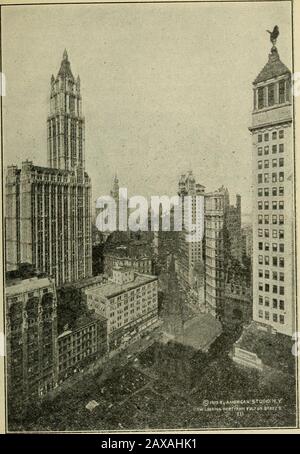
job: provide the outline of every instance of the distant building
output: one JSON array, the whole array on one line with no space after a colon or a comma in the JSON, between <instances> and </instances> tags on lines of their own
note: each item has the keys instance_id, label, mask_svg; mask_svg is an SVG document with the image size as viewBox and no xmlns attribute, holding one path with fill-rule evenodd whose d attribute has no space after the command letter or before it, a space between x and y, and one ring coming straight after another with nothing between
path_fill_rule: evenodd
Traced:
<instances>
[{"instance_id":1,"label":"distant building","mask_svg":"<svg viewBox=\"0 0 300 454\"><path fill-rule=\"evenodd\" d=\"M58 336L58 383L62 382L75 373L83 370L89 365L98 359L104 357L108 349L107 342L107 323L106 319L97 315L91 315L86 317L78 319L72 329L67 329Z\"/></svg>"},{"instance_id":2,"label":"distant building","mask_svg":"<svg viewBox=\"0 0 300 454\"><path fill-rule=\"evenodd\" d=\"M224 232L225 212L225 193L222 189L213 193L209 193L205 195L205 302L207 311L217 318L221 318L224 313L225 268Z\"/></svg>"},{"instance_id":3,"label":"distant building","mask_svg":"<svg viewBox=\"0 0 300 454\"><path fill-rule=\"evenodd\" d=\"M119 206L120 202L119 197L119 181L117 177L117 175L115 175L113 183L113 187L111 191L110 192L111 197L113 198L116 204L116 230L119 230Z\"/></svg>"},{"instance_id":4,"label":"distant building","mask_svg":"<svg viewBox=\"0 0 300 454\"><path fill-rule=\"evenodd\" d=\"M242 251L241 228L241 199L238 194L236 207L231 205L230 206L228 189L222 186L217 191L205 194L205 298L206 310L221 321L224 315L224 297L227 267L231 259L241 261Z\"/></svg>"},{"instance_id":5,"label":"distant building","mask_svg":"<svg viewBox=\"0 0 300 454\"><path fill-rule=\"evenodd\" d=\"M142 333L150 331L157 325L158 319L158 300L157 277L143 274L137 274L130 268L114 268L112 279L108 282L96 288L86 290L87 302L89 308L94 310L96 314L98 314L107 319L107 327L109 346L109 350L114 350L127 344L131 341L138 338Z\"/></svg>"},{"instance_id":6,"label":"distant building","mask_svg":"<svg viewBox=\"0 0 300 454\"><path fill-rule=\"evenodd\" d=\"M57 314L55 285L49 278L41 277L35 277L24 280L18 279L6 281L5 295L6 299L6 326L7 372L8 398L21 403L43 397L56 386L57 380Z\"/></svg>"},{"instance_id":7,"label":"distant building","mask_svg":"<svg viewBox=\"0 0 300 454\"><path fill-rule=\"evenodd\" d=\"M181 175L178 187L178 195L182 198L183 204L182 214L183 220L183 227L182 231L178 233L178 238L177 242L178 246L178 250L176 264L176 270L178 274L179 282L183 289L187 291L197 288L197 277L195 271L195 266L203 263L203 229L201 232L199 223L199 232L196 232L192 241L187 241L188 226L196 225L198 219L202 218L200 222L204 222L204 211L201 212L201 206L197 206L196 199L204 196L205 187L195 181L192 171L189 171L187 174ZM185 196L191 196L191 204L189 207L185 206L184 201ZM200 265L199 270L203 269Z\"/></svg>"},{"instance_id":8,"label":"distant building","mask_svg":"<svg viewBox=\"0 0 300 454\"><path fill-rule=\"evenodd\" d=\"M225 214L225 225L228 233L229 251L230 257L231 257L241 262L242 256L242 242L241 219L241 197L238 193L236 196L236 206L230 205L229 200L229 194L227 189L226 197Z\"/></svg>"},{"instance_id":9,"label":"distant building","mask_svg":"<svg viewBox=\"0 0 300 454\"><path fill-rule=\"evenodd\" d=\"M102 245L106 240L108 235L99 231L96 225L96 221L94 218L92 225L92 244L93 246Z\"/></svg>"},{"instance_id":10,"label":"distant building","mask_svg":"<svg viewBox=\"0 0 300 454\"><path fill-rule=\"evenodd\" d=\"M252 258L253 250L253 234L252 225L247 225L242 227L242 254L250 258Z\"/></svg>"},{"instance_id":11,"label":"distant building","mask_svg":"<svg viewBox=\"0 0 300 454\"><path fill-rule=\"evenodd\" d=\"M251 282L243 282L238 276L234 279L230 280L230 282L226 283L225 287L224 320L224 324L230 327L240 327L249 324L252 318L252 293Z\"/></svg>"},{"instance_id":12,"label":"distant building","mask_svg":"<svg viewBox=\"0 0 300 454\"><path fill-rule=\"evenodd\" d=\"M119 247L109 252L104 253L104 271L107 275L111 276L113 273L113 269L117 267L126 267L133 268L136 272L144 274L152 274L152 261L151 257L143 256L133 257L127 256L127 249L121 248L123 247Z\"/></svg>"},{"instance_id":13,"label":"distant building","mask_svg":"<svg viewBox=\"0 0 300 454\"><path fill-rule=\"evenodd\" d=\"M32 263L36 269L45 273L53 278L58 286L87 277L92 275L91 197L91 180L85 171L84 150L84 134L85 122L82 113L80 83L79 76L75 81L66 50L57 77L52 76L50 84L50 111L47 121L48 153L48 167L35 166L31 161L24 161L20 169L14 165L8 167L6 178L6 261L7 271L16 269L21 262Z\"/></svg>"}]
</instances>

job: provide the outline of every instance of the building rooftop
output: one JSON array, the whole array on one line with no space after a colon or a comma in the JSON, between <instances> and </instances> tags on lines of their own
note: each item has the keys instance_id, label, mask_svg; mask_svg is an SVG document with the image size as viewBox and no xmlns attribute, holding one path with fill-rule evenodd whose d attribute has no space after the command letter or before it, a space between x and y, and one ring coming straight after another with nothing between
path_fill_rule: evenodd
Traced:
<instances>
[{"instance_id":1,"label":"building rooftop","mask_svg":"<svg viewBox=\"0 0 300 454\"><path fill-rule=\"evenodd\" d=\"M89 286L94 285L100 284L107 281L107 277L103 274L102 274L95 276L86 278L76 282L70 283L70 286L75 288L78 289L82 289Z\"/></svg>"},{"instance_id":2,"label":"building rooftop","mask_svg":"<svg viewBox=\"0 0 300 454\"><path fill-rule=\"evenodd\" d=\"M271 332L270 327L265 327L253 321L249 326L245 328L239 340L235 344L235 346L242 349L256 354L262 361L265 365L276 368L288 369L293 370L295 357L291 354L294 341L289 337L277 332Z\"/></svg>"},{"instance_id":3,"label":"building rooftop","mask_svg":"<svg viewBox=\"0 0 300 454\"><path fill-rule=\"evenodd\" d=\"M276 47L273 47L271 50L268 61L256 78L253 83L256 84L266 81L273 78L281 76L285 74L290 74L290 71L281 61Z\"/></svg>"},{"instance_id":4,"label":"building rooftop","mask_svg":"<svg viewBox=\"0 0 300 454\"><path fill-rule=\"evenodd\" d=\"M5 292L7 296L11 296L20 293L32 291L41 288L51 285L52 283L49 278L45 277L39 277L35 276L27 279L14 279L7 282Z\"/></svg>"},{"instance_id":5,"label":"building rooftop","mask_svg":"<svg viewBox=\"0 0 300 454\"><path fill-rule=\"evenodd\" d=\"M58 338L60 338L64 336L80 329L85 329L83 328L95 322L98 320L106 320L105 318L100 316L100 315L94 313L94 311L89 311L88 313L76 319L75 323L70 327L69 326L65 329L59 334Z\"/></svg>"},{"instance_id":6,"label":"building rooftop","mask_svg":"<svg viewBox=\"0 0 300 454\"><path fill-rule=\"evenodd\" d=\"M151 282L157 280L157 277L155 276L135 273L135 276L133 281L122 284L118 284L112 281L106 283L97 287L91 289L87 289L86 293L92 295L96 296L100 294L107 298L111 298L118 295L135 288Z\"/></svg>"},{"instance_id":7,"label":"building rooftop","mask_svg":"<svg viewBox=\"0 0 300 454\"><path fill-rule=\"evenodd\" d=\"M139 260L149 260L152 258L148 256L150 255L144 254L146 255L130 255L127 249L121 249L117 248L115 249L109 250L103 253L104 257L113 257L116 259L120 259Z\"/></svg>"},{"instance_id":8,"label":"building rooftop","mask_svg":"<svg viewBox=\"0 0 300 454\"><path fill-rule=\"evenodd\" d=\"M199 314L199 315L186 322L184 327L183 332L180 336L176 336L175 341L182 344L186 345L198 350L206 351L209 347L214 341L222 332L222 328L221 323L217 320L210 314Z\"/></svg>"}]
</instances>

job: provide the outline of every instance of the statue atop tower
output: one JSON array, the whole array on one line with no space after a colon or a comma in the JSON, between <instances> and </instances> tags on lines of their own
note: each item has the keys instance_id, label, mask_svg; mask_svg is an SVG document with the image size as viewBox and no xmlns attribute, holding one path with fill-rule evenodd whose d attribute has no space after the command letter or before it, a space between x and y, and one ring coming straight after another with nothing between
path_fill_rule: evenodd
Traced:
<instances>
[{"instance_id":1,"label":"statue atop tower","mask_svg":"<svg viewBox=\"0 0 300 454\"><path fill-rule=\"evenodd\" d=\"M279 27L276 25L275 25L272 32L270 30L266 30L270 35L270 40L274 48L276 46L276 42L279 35Z\"/></svg>"}]
</instances>

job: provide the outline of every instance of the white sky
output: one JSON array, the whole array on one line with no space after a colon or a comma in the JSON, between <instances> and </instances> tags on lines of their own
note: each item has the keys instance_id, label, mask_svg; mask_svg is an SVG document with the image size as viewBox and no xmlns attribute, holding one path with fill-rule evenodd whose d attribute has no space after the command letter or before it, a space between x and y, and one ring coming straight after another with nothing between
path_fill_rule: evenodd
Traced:
<instances>
[{"instance_id":1,"label":"white sky","mask_svg":"<svg viewBox=\"0 0 300 454\"><path fill-rule=\"evenodd\" d=\"M49 107L50 79L52 72L56 76L61 62L63 50L67 47L73 75L80 74L84 113L86 120L86 169L92 178L93 199L108 192L112 185L113 174L117 172L122 186L128 187L129 194L150 195L175 195L178 177L191 167L197 180L211 191L223 184L229 188L233 202L236 193L242 194L242 211L251 211L251 138L247 127L251 124L252 94L252 82L267 60L271 44L266 29L272 29L275 24L279 26L280 34L277 44L281 60L291 69L291 25L290 2L254 2L218 4L175 4L79 5L8 7L2 8L2 28L3 70L6 76L6 95L3 102L4 124L4 164L19 164L28 157L38 165L47 165L46 122Z\"/></svg>"}]
</instances>

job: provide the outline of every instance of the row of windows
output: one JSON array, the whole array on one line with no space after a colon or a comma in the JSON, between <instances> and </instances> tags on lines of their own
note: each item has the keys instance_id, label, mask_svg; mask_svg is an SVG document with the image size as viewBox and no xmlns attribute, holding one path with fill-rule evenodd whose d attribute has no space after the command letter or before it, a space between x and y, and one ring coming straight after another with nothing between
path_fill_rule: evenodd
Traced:
<instances>
[{"instance_id":1,"label":"row of windows","mask_svg":"<svg viewBox=\"0 0 300 454\"><path fill-rule=\"evenodd\" d=\"M265 320L270 320L270 315L268 311L265 311L265 317L264 315ZM280 324L284 324L284 315L281 315L280 313L279 320ZM278 322L278 315L275 313L273 313L273 322ZM263 311L261 310L259 310L259 314L258 312L259 318L263 318Z\"/></svg>"},{"instance_id":2,"label":"row of windows","mask_svg":"<svg viewBox=\"0 0 300 454\"><path fill-rule=\"evenodd\" d=\"M272 210L275 210L280 209L280 210L284 209L284 201L272 201ZM262 201L258 201L258 210L262 210L264 207L264 210L269 210L271 205L268 200L263 203Z\"/></svg>"},{"instance_id":3,"label":"row of windows","mask_svg":"<svg viewBox=\"0 0 300 454\"><path fill-rule=\"evenodd\" d=\"M279 293L279 294L283 296L284 294L284 287L282 286L278 286L274 284L273 286L272 284L272 293L275 294ZM271 288L270 284L266 283L264 284L261 282L259 282L258 285L258 290L261 291L270 292L270 288Z\"/></svg>"},{"instance_id":4,"label":"row of windows","mask_svg":"<svg viewBox=\"0 0 300 454\"><path fill-rule=\"evenodd\" d=\"M286 87L286 80L281 80L278 84L272 83L265 87L259 87L257 90L257 105L258 109L261 109L268 106L268 107L273 106L276 102L281 104L289 100L289 87L288 82Z\"/></svg>"},{"instance_id":5,"label":"row of windows","mask_svg":"<svg viewBox=\"0 0 300 454\"><path fill-rule=\"evenodd\" d=\"M272 216L272 224L275 225L277 224L282 225L284 224L284 215L280 215L274 214ZM263 223L267 225L270 223L270 215L266 214L264 216L262 215L258 215L258 224L263 224Z\"/></svg>"},{"instance_id":6,"label":"row of windows","mask_svg":"<svg viewBox=\"0 0 300 454\"><path fill-rule=\"evenodd\" d=\"M284 231L282 230L276 231L278 230L272 229L272 238L276 239L274 238L284 239ZM269 229L264 229L264 232L263 229L258 229L258 237L263 237L268 238L270 237L270 233Z\"/></svg>"},{"instance_id":7,"label":"row of windows","mask_svg":"<svg viewBox=\"0 0 300 454\"><path fill-rule=\"evenodd\" d=\"M153 296L154 298L157 294L157 292L154 288L153 290L150 289L146 292L142 292L142 294L138 293L135 295L128 297L128 294L124 294L124 299L120 300L116 303L117 299L111 300L110 309L111 310L115 310L118 308L120 309L117 311L122 311L125 306L126 309L126 307L130 301L130 307L133 307L134 304L139 304L140 302L144 302L148 300Z\"/></svg>"},{"instance_id":8,"label":"row of windows","mask_svg":"<svg viewBox=\"0 0 300 454\"><path fill-rule=\"evenodd\" d=\"M279 158L278 161L275 157L275 159L272 159L272 168L276 168L277 166L279 167L283 167L284 165L284 158ZM269 161L268 159L263 161L261 160L258 161L258 169L262 169L263 168L267 169L269 168L270 160Z\"/></svg>"},{"instance_id":9,"label":"row of windows","mask_svg":"<svg viewBox=\"0 0 300 454\"><path fill-rule=\"evenodd\" d=\"M274 183L278 182L276 181L283 182L284 180L284 172L279 172L278 175L275 171L273 174L272 172L272 182ZM264 173L266 174L258 174L258 184L265 183L269 183L269 178L270 174L268 173Z\"/></svg>"},{"instance_id":10,"label":"row of windows","mask_svg":"<svg viewBox=\"0 0 300 454\"><path fill-rule=\"evenodd\" d=\"M144 310L138 312L135 316L136 317L130 316L128 316L124 317L124 320L112 320L110 321L110 325L111 331L115 331L118 328L127 324L128 323L136 321L139 317L140 316L146 317L145 316L146 313L148 316L149 311L148 313L146 309L142 309ZM139 323L139 327L141 324L142 323Z\"/></svg>"},{"instance_id":11,"label":"row of windows","mask_svg":"<svg viewBox=\"0 0 300 454\"><path fill-rule=\"evenodd\" d=\"M272 243L272 251L275 252L279 252L283 253L284 251L284 244L282 243L278 244L276 243ZM267 242L266 241L263 245L263 242L259 242L258 245L258 249L261 250L269 251L270 249L270 244Z\"/></svg>"},{"instance_id":12,"label":"row of windows","mask_svg":"<svg viewBox=\"0 0 300 454\"><path fill-rule=\"evenodd\" d=\"M117 313L117 319L121 319L121 318L124 313L125 317L128 312L133 313L136 311L139 311L141 306L139 302L138 304L136 304L134 308L132 307L134 306L130 305L130 312L127 305L126 307L125 305L124 310L118 310L116 313L115 310L114 310L110 312L110 317L114 317ZM157 304L157 298L155 297L152 298L147 301L143 302L142 307L142 308L146 308L148 305L148 307L153 306Z\"/></svg>"},{"instance_id":13,"label":"row of windows","mask_svg":"<svg viewBox=\"0 0 300 454\"><path fill-rule=\"evenodd\" d=\"M261 278L270 279L270 270L266 269L266 270L259 269L258 272L258 277ZM272 280L278 280L278 276L279 277L279 281L284 282L284 273L282 272L278 273L277 271L272 271Z\"/></svg>"},{"instance_id":14,"label":"row of windows","mask_svg":"<svg viewBox=\"0 0 300 454\"><path fill-rule=\"evenodd\" d=\"M264 188L258 188L258 197L262 197L263 196L268 197L270 194L270 188L268 187ZM283 196L284 196L284 187L278 187L280 188L274 187L272 189L272 196L278 196L276 195Z\"/></svg>"},{"instance_id":15,"label":"row of windows","mask_svg":"<svg viewBox=\"0 0 300 454\"><path fill-rule=\"evenodd\" d=\"M264 148L260 147L259 146L257 150L258 156L266 155L269 155L270 147L268 146L264 146ZM272 154L278 153L276 152L279 151L279 153L283 153L284 151L284 144L279 144L277 147L277 144L273 144L275 145L272 145Z\"/></svg>"},{"instance_id":16,"label":"row of windows","mask_svg":"<svg viewBox=\"0 0 300 454\"><path fill-rule=\"evenodd\" d=\"M265 133L264 135L262 134L258 134L258 142L262 142L264 138L264 141L269 141L269 137L270 137L269 133ZM284 137L284 130L279 130L278 135L279 139L285 138ZM272 140L276 140L277 138L277 131L273 131L271 136Z\"/></svg>"},{"instance_id":17,"label":"row of windows","mask_svg":"<svg viewBox=\"0 0 300 454\"><path fill-rule=\"evenodd\" d=\"M272 257L272 266L278 266L283 268L284 266L284 257ZM261 265L270 265L270 258L269 256L265 256L259 255L258 258L258 263Z\"/></svg>"},{"instance_id":18,"label":"row of windows","mask_svg":"<svg viewBox=\"0 0 300 454\"><path fill-rule=\"evenodd\" d=\"M272 301L272 305L273 309L277 309L284 310L285 308L285 306L284 301L280 299L279 302L277 298L273 298ZM259 305L263 305L263 303L266 307L270 307L270 302L269 297L262 298L264 297L260 295L259 298Z\"/></svg>"}]
</instances>

